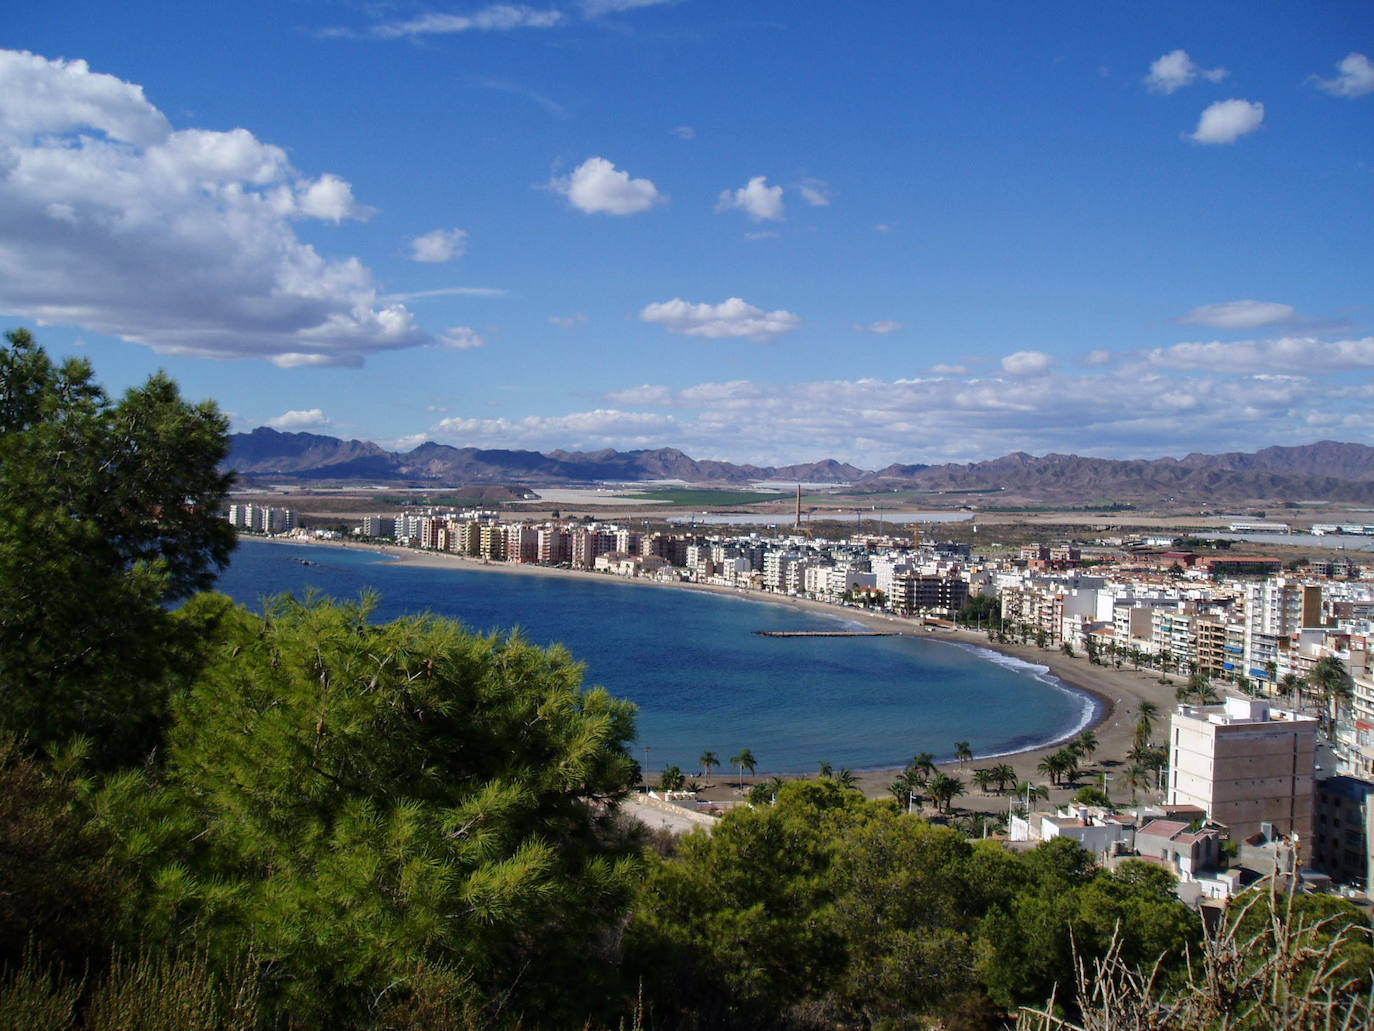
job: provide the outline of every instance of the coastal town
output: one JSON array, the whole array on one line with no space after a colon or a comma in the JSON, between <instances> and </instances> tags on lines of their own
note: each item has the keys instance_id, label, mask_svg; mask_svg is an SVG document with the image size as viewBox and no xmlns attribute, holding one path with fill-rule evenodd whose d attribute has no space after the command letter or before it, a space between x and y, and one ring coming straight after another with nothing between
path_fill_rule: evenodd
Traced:
<instances>
[{"instance_id":1,"label":"coastal town","mask_svg":"<svg viewBox=\"0 0 1374 1031\"><path fill-rule=\"evenodd\" d=\"M1257 554L1198 554L1167 537L1036 543L982 554L969 545L922 536L862 533L821 541L798 515L790 531L634 530L625 521L515 520L494 511L421 509L363 518L345 540L465 560L481 568L542 568L736 592L836 608L879 632L947 633L1048 663L1057 675L1107 701L1113 722L1086 736L1092 746L1117 744L1121 762L1097 763L1071 742L1032 753L1034 762L1000 770L1006 783L991 791L1000 767L965 769L964 757L926 757L927 770L902 770L909 797L929 796L932 779L969 775L985 796L969 808L1007 814L1005 833L1012 842L1072 838L1106 862L1129 856L1155 860L1179 877L1181 898L1228 898L1257 875L1290 874L1314 889L1361 895L1371 880L1374 809L1374 583L1353 558L1301 562ZM685 830L730 803L698 791L660 790L638 804L646 821ZM304 539L341 538L337 531L306 531L291 508L235 503L225 514L238 528ZM661 788L683 787L675 771L666 773ZM1107 796L1108 781L1116 781L1116 805ZM881 780L865 786L882 794Z\"/></svg>"},{"instance_id":2,"label":"coastal town","mask_svg":"<svg viewBox=\"0 0 1374 1031\"><path fill-rule=\"evenodd\" d=\"M54 2L7 7L0 81L0 1031L1374 1031L1374 321L1365 269L1373 236L1374 4L703 3L698 0L442 0L205 4Z\"/></svg>"}]
</instances>

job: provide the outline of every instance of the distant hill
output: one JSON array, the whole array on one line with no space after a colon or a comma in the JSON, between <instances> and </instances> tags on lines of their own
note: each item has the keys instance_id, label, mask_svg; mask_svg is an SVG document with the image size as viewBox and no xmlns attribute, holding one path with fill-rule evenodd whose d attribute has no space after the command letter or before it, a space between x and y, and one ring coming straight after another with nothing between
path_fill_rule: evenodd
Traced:
<instances>
[{"instance_id":1,"label":"distant hill","mask_svg":"<svg viewBox=\"0 0 1374 1031\"><path fill-rule=\"evenodd\" d=\"M763 467L692 458L677 449L578 452L461 448L427 442L407 452L388 452L374 443L261 428L232 436L228 466L247 478L410 482L445 486L487 483L539 484L676 479L692 483L743 484L763 479L818 483L846 483L869 489L910 489L940 491L999 490L1018 498L1052 501L1112 499L1126 501L1172 498L1217 503L1303 499L1374 504L1374 447L1329 441L1294 447L1269 447L1253 453L1190 454L1181 459L1117 460L1050 454L1038 457L1021 452L974 464L895 464L873 472L831 460L778 467Z\"/></svg>"},{"instance_id":2,"label":"distant hill","mask_svg":"<svg viewBox=\"0 0 1374 1031\"><path fill-rule=\"evenodd\" d=\"M863 478L863 485L938 490L1000 489L1020 496L1060 501L1068 498L1133 500L1174 498L1217 503L1274 500L1311 500L1374 503L1374 448L1358 444L1325 441L1297 447L1270 447L1255 453L1191 454L1184 459L1116 460L1053 454L1038 457L1020 452L980 463L931 466L890 466Z\"/></svg>"},{"instance_id":3,"label":"distant hill","mask_svg":"<svg viewBox=\"0 0 1374 1031\"><path fill-rule=\"evenodd\" d=\"M311 479L364 479L449 484L494 482L517 483L678 480L690 482L742 484L763 478L830 483L856 482L866 471L834 461L779 467L761 467L714 461L696 461L677 449L580 452L555 451L549 454L519 450L460 448L429 442L403 453L388 452L371 443L303 433L284 433L266 427L231 436L231 452L226 464L242 476Z\"/></svg>"}]
</instances>

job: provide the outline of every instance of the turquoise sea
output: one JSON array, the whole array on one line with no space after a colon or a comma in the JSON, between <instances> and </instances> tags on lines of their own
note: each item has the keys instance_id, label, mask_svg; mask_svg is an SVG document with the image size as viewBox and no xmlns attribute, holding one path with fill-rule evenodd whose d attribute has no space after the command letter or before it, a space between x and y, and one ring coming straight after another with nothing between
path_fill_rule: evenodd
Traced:
<instances>
[{"instance_id":1,"label":"turquoise sea","mask_svg":"<svg viewBox=\"0 0 1374 1031\"><path fill-rule=\"evenodd\" d=\"M587 667L586 678L639 705L637 758L655 771L670 763L695 772L702 751L712 750L725 760L747 747L757 756L760 774L813 772L821 761L857 770L900 766L921 751L952 759L955 741L967 740L979 757L1019 750L1069 735L1094 715L1094 701L1037 667L978 647L925 638L766 638L753 631L845 628L845 616L805 612L765 601L621 582L405 566L374 551L280 544L243 539L219 582L219 589L255 609L263 595L314 590L349 601L370 587L380 593L379 619L426 611L450 617L479 632L518 627L527 639L540 644L563 642Z\"/></svg>"}]
</instances>

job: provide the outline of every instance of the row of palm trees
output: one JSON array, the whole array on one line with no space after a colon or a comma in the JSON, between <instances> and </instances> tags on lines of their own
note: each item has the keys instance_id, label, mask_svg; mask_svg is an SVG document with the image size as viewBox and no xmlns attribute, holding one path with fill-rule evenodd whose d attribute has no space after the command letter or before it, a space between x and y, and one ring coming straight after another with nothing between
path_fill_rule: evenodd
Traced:
<instances>
[{"instance_id":1,"label":"row of palm trees","mask_svg":"<svg viewBox=\"0 0 1374 1031\"><path fill-rule=\"evenodd\" d=\"M729 765L739 769L739 787L743 791L743 781L746 769L751 776L757 768L757 760L750 749L744 748L737 755L730 758ZM698 762L705 777L709 780L712 770L721 765L721 761L715 752L707 750L699 757Z\"/></svg>"},{"instance_id":2,"label":"row of palm trees","mask_svg":"<svg viewBox=\"0 0 1374 1031\"><path fill-rule=\"evenodd\" d=\"M888 787L899 806L905 807L909 812L919 808L925 798L930 799L936 807L937 812L946 813L951 812L953 799L966 793L963 781L938 770L933 753L923 752L915 756L893 782Z\"/></svg>"}]
</instances>

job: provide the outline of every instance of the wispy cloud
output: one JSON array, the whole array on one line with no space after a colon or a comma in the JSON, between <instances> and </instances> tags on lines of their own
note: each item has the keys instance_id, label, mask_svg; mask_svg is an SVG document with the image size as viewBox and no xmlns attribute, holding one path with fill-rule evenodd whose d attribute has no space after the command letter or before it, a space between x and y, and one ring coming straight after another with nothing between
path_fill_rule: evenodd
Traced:
<instances>
[{"instance_id":1,"label":"wispy cloud","mask_svg":"<svg viewBox=\"0 0 1374 1031\"><path fill-rule=\"evenodd\" d=\"M638 9L668 4L676 0L581 0L580 6L584 15L589 18L596 18L609 14L622 13Z\"/></svg>"},{"instance_id":2,"label":"wispy cloud","mask_svg":"<svg viewBox=\"0 0 1374 1031\"><path fill-rule=\"evenodd\" d=\"M1294 307L1285 304L1252 300L1237 300L1206 305L1195 308L1179 319L1183 324L1200 325L1224 329L1251 329L1267 325L1290 322L1297 316Z\"/></svg>"},{"instance_id":3,"label":"wispy cloud","mask_svg":"<svg viewBox=\"0 0 1374 1031\"><path fill-rule=\"evenodd\" d=\"M1314 336L1238 341L1183 342L1168 347L1153 349L1143 353L1144 360L1152 365L1172 370L1291 375L1304 375L1322 372L1374 369L1374 337L1340 340L1324 340Z\"/></svg>"},{"instance_id":4,"label":"wispy cloud","mask_svg":"<svg viewBox=\"0 0 1374 1031\"><path fill-rule=\"evenodd\" d=\"M565 18L561 11L549 9L541 10L522 5L510 4L493 4L468 14L429 12L406 20L382 23L371 28L371 35L384 39L411 38L433 35L446 35L470 32L499 32L520 29L535 29L550 28L559 24Z\"/></svg>"},{"instance_id":5,"label":"wispy cloud","mask_svg":"<svg viewBox=\"0 0 1374 1031\"><path fill-rule=\"evenodd\" d=\"M486 340L470 327L464 326L457 326L446 329L438 342L444 347L457 350L466 350L480 348L486 346Z\"/></svg>"},{"instance_id":6,"label":"wispy cloud","mask_svg":"<svg viewBox=\"0 0 1374 1031\"><path fill-rule=\"evenodd\" d=\"M904 327L905 323L889 319L875 321L867 325L857 324L853 326L856 331L883 335L894 332Z\"/></svg>"},{"instance_id":7,"label":"wispy cloud","mask_svg":"<svg viewBox=\"0 0 1374 1031\"><path fill-rule=\"evenodd\" d=\"M455 296L488 297L500 297L509 295L509 290L498 288L455 286L419 291L389 294L379 299L392 303L401 303L438 297Z\"/></svg>"},{"instance_id":8,"label":"wispy cloud","mask_svg":"<svg viewBox=\"0 0 1374 1031\"><path fill-rule=\"evenodd\" d=\"M812 178L802 179L797 189L802 195L807 204L813 207L820 207L829 206L830 202L829 191L829 185L824 181Z\"/></svg>"},{"instance_id":9,"label":"wispy cloud","mask_svg":"<svg viewBox=\"0 0 1374 1031\"><path fill-rule=\"evenodd\" d=\"M969 376L966 367L946 366L918 378L887 380L873 378L780 383L741 380L702 383L681 389L648 383L607 397L621 413L646 408L675 415L672 443L695 455L714 455L769 464L835 456L873 469L892 461L976 461L1020 450L1041 453L1054 451L1124 457L1252 447L1255 439L1294 444L1337 432L1366 436L1374 426L1367 396L1334 392L1328 383L1299 375L1188 370L1182 373L1138 364L1130 372L1129 403L1125 403L1120 373Z\"/></svg>"},{"instance_id":10,"label":"wispy cloud","mask_svg":"<svg viewBox=\"0 0 1374 1031\"><path fill-rule=\"evenodd\" d=\"M505 94L529 101L559 119L569 118L569 112L565 106L532 88L517 83L504 80L478 77L471 80L472 85L476 88Z\"/></svg>"},{"instance_id":11,"label":"wispy cloud","mask_svg":"<svg viewBox=\"0 0 1374 1031\"><path fill-rule=\"evenodd\" d=\"M456 228L448 229L439 228L413 238L410 242L412 260L423 263L445 263L461 256L465 252L469 233L464 230Z\"/></svg>"}]
</instances>

